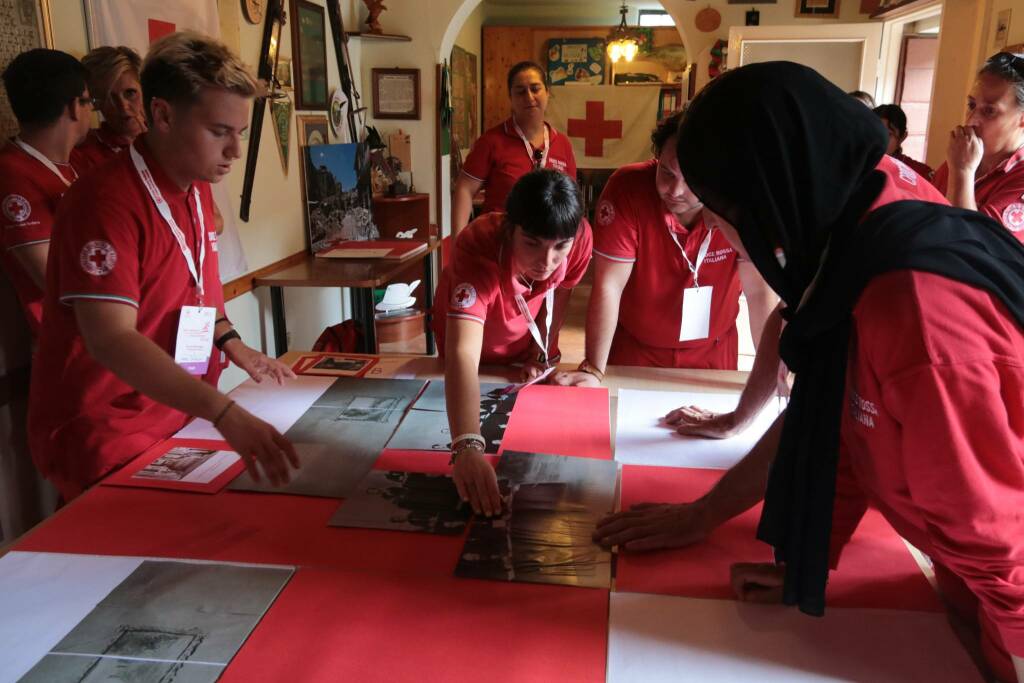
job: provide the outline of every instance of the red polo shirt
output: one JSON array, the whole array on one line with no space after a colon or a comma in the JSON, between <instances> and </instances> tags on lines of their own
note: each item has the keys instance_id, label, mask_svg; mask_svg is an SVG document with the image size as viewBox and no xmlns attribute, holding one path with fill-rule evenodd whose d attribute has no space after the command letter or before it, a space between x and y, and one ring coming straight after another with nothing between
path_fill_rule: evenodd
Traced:
<instances>
[{"instance_id":1,"label":"red polo shirt","mask_svg":"<svg viewBox=\"0 0 1024 683\"><path fill-rule=\"evenodd\" d=\"M3 253L0 261L18 296L33 334L38 336L43 304L43 292L30 277L14 254L15 249L49 242L58 203L70 184L78 178L77 172L71 164L55 165L64 179L59 178L41 162L10 141L0 149L0 244Z\"/></svg>"},{"instance_id":2,"label":"red polo shirt","mask_svg":"<svg viewBox=\"0 0 1024 683\"><path fill-rule=\"evenodd\" d=\"M117 156L100 174L88 174L68 192L58 213L51 246L43 327L32 378L29 421L30 446L35 465L67 494L74 494L181 428L190 417L140 394L96 361L85 348L76 323L72 304L79 299L109 301L137 308L137 330L172 356L181 306L197 304L197 289L178 243L157 210L128 153ZM191 191L185 193L165 175L139 139L136 143L197 261L199 240L208 240L204 265L205 304L223 313L223 297L218 268L212 197L208 183L198 182L206 233L201 235ZM204 380L215 386L220 374L220 363L212 362Z\"/></svg>"},{"instance_id":3,"label":"red polo shirt","mask_svg":"<svg viewBox=\"0 0 1024 683\"><path fill-rule=\"evenodd\" d=\"M878 276L867 285L854 310L845 406L841 429L842 451L833 526L833 559L853 532L869 499L885 516L898 533L967 586L964 595L976 597L987 657L1004 680L1015 680L1007 652L1024 657L1024 445L1024 405L1024 336L1001 302L985 291L934 274L904 270Z\"/></svg>"},{"instance_id":4,"label":"red polo shirt","mask_svg":"<svg viewBox=\"0 0 1024 683\"><path fill-rule=\"evenodd\" d=\"M487 131L475 142L463 164L462 172L471 178L483 183L486 190L483 212L503 211L507 196L519 178L534 169L533 146L528 153L524 141L517 133L513 121L509 119ZM571 144L567 137L545 123L549 133L549 151L545 167L564 173L572 179L576 180L576 164Z\"/></svg>"},{"instance_id":5,"label":"red polo shirt","mask_svg":"<svg viewBox=\"0 0 1024 683\"><path fill-rule=\"evenodd\" d=\"M131 144L131 140L115 134L105 122L99 128L91 129L85 140L72 151L72 160L78 170L84 172L111 158Z\"/></svg>"},{"instance_id":6,"label":"red polo shirt","mask_svg":"<svg viewBox=\"0 0 1024 683\"><path fill-rule=\"evenodd\" d=\"M885 155L875 168L886 175L886 182L881 192L869 209L873 210L889 203L904 200L915 200L948 205L948 201L936 188L932 183L928 181L907 165L896 158Z\"/></svg>"},{"instance_id":7,"label":"red polo shirt","mask_svg":"<svg viewBox=\"0 0 1024 683\"><path fill-rule=\"evenodd\" d=\"M722 369L736 369L738 356L738 337L736 326L741 288L737 272L737 255L720 231L713 231L706 256L698 271L698 284L713 287L709 336L704 340L679 341L684 290L694 286L692 273L670 233L674 233L692 263L696 264L699 250L709 231L702 218L690 230L683 226L667 208L658 193L656 185L657 160L623 166L613 174L605 186L595 213L594 254L612 261L633 264L633 270L622 294L618 323L608 360L609 364Z\"/></svg>"},{"instance_id":8,"label":"red polo shirt","mask_svg":"<svg viewBox=\"0 0 1024 683\"><path fill-rule=\"evenodd\" d=\"M584 218L568 255L553 275L543 282L535 282L531 292L514 276L510 264L510 247L507 243L502 225L504 214L491 212L473 221L456 238L454 259L442 274L436 292L433 323L439 346L443 353L447 317L472 320L484 325L481 363L502 364L527 360L533 341L525 319L514 298L521 294L543 335L545 327L545 316L538 317L547 291L556 288L572 289L583 276L591 259L592 239L590 226ZM550 349L552 357L558 349Z\"/></svg>"},{"instance_id":9,"label":"red polo shirt","mask_svg":"<svg viewBox=\"0 0 1024 683\"><path fill-rule=\"evenodd\" d=\"M987 215L1000 222L1020 240L1024 242L1024 145L1016 152L995 168L975 181L975 198L978 211ZM947 193L949 174L948 164L944 163L935 173L934 182L937 189L943 194Z\"/></svg>"}]
</instances>

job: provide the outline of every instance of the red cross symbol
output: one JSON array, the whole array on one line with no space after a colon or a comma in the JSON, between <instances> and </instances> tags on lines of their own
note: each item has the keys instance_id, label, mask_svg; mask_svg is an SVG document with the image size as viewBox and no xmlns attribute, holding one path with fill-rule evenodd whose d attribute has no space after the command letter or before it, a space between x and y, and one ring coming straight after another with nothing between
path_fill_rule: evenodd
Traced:
<instances>
[{"instance_id":1,"label":"red cross symbol","mask_svg":"<svg viewBox=\"0 0 1024 683\"><path fill-rule=\"evenodd\" d=\"M456 293L456 301L460 304L464 302L469 298L469 294L466 289L462 289Z\"/></svg>"},{"instance_id":2,"label":"red cross symbol","mask_svg":"<svg viewBox=\"0 0 1024 683\"><path fill-rule=\"evenodd\" d=\"M586 101L586 119L568 119L567 131L568 137L581 137L585 139L585 156L594 157L603 157L603 140L608 139L622 139L622 120L604 120L604 101Z\"/></svg>"},{"instance_id":3,"label":"red cross symbol","mask_svg":"<svg viewBox=\"0 0 1024 683\"><path fill-rule=\"evenodd\" d=\"M96 266L97 270L102 270L107 259L106 254L102 249L96 249L88 259Z\"/></svg>"},{"instance_id":4,"label":"red cross symbol","mask_svg":"<svg viewBox=\"0 0 1024 683\"><path fill-rule=\"evenodd\" d=\"M149 42L151 44L163 37L176 32L176 25L173 23L155 19L149 19L147 23L148 25Z\"/></svg>"}]
</instances>

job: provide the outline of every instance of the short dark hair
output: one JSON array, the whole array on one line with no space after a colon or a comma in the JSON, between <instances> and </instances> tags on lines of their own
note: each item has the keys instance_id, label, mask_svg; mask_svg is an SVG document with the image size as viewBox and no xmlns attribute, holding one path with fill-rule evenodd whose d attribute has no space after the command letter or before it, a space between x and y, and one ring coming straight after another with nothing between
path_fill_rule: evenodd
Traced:
<instances>
[{"instance_id":1,"label":"short dark hair","mask_svg":"<svg viewBox=\"0 0 1024 683\"><path fill-rule=\"evenodd\" d=\"M540 76L542 81L547 89L547 84L546 71L539 65L532 61L521 61L512 66L509 71L507 77L507 87L510 92L515 78L524 71L533 70L537 71Z\"/></svg>"},{"instance_id":2,"label":"short dark hair","mask_svg":"<svg viewBox=\"0 0 1024 683\"><path fill-rule=\"evenodd\" d=\"M562 240L575 238L583 215L580 192L575 182L564 174L550 169L533 170L522 176L513 187L506 200L506 220L509 227L517 225L530 235L541 239Z\"/></svg>"},{"instance_id":3,"label":"short dark hair","mask_svg":"<svg viewBox=\"0 0 1024 683\"><path fill-rule=\"evenodd\" d=\"M8 98L15 116L21 126L45 126L55 123L74 99L83 95L87 87L87 70L76 58L64 52L50 49L39 48L23 52L14 58L3 72L3 79Z\"/></svg>"},{"instance_id":4,"label":"short dark hair","mask_svg":"<svg viewBox=\"0 0 1024 683\"><path fill-rule=\"evenodd\" d=\"M1000 52L990 57L978 72L978 76L985 74L993 75L1002 79L1014 86L1015 98L1019 108L1024 109L1024 55L1006 52Z\"/></svg>"},{"instance_id":5,"label":"short dark hair","mask_svg":"<svg viewBox=\"0 0 1024 683\"><path fill-rule=\"evenodd\" d=\"M870 93L860 90L855 90L847 93L850 96L860 101L869 107L873 108L877 105L874 98Z\"/></svg>"},{"instance_id":6,"label":"short dark hair","mask_svg":"<svg viewBox=\"0 0 1024 683\"><path fill-rule=\"evenodd\" d=\"M651 134L652 151L655 156L660 156L662 150L666 142L673 136L677 134L680 125L685 115L685 109L677 111L665 117L660 120Z\"/></svg>"},{"instance_id":7,"label":"short dark hair","mask_svg":"<svg viewBox=\"0 0 1024 683\"><path fill-rule=\"evenodd\" d=\"M905 113L899 105L893 104L885 104L874 108L874 113L881 118L884 119L897 130L900 136L906 135L907 129L907 118Z\"/></svg>"}]
</instances>

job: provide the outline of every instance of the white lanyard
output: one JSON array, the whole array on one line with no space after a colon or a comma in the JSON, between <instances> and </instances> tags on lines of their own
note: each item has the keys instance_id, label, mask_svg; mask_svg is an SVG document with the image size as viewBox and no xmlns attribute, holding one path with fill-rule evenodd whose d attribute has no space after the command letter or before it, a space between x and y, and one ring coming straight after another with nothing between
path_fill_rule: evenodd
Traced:
<instances>
[{"instance_id":1,"label":"white lanyard","mask_svg":"<svg viewBox=\"0 0 1024 683\"><path fill-rule=\"evenodd\" d=\"M14 142L24 151L42 164L62 181L66 187L70 187L72 183L68 181L53 162L33 147L23 141L19 138L14 138ZM72 172L75 173L75 179L77 180L77 173L72 166Z\"/></svg>"},{"instance_id":2,"label":"white lanyard","mask_svg":"<svg viewBox=\"0 0 1024 683\"><path fill-rule=\"evenodd\" d=\"M199 266L197 270L192 251L187 244L184 235L178 226L168 206L155 182L145 161L133 145L130 149L131 157L138 173L153 200L158 211L169 227L179 246L190 272L196 284L201 305L204 294L203 275L203 266L205 259L205 227L201 202L197 189L193 186L192 190L196 205L200 229L198 241L200 245Z\"/></svg>"},{"instance_id":3,"label":"white lanyard","mask_svg":"<svg viewBox=\"0 0 1024 683\"><path fill-rule=\"evenodd\" d=\"M548 344L552 323L554 299L554 288L550 288L545 294L544 304L546 309L546 335L542 340L539 328L529 309L525 300L521 294L516 294L515 299L520 310L527 322L528 327L534 340L542 351L544 355L544 362L546 363L548 359Z\"/></svg>"},{"instance_id":4,"label":"white lanyard","mask_svg":"<svg viewBox=\"0 0 1024 683\"><path fill-rule=\"evenodd\" d=\"M679 249L693 276L694 287L699 289L698 274L700 268L706 256L714 230L714 226L710 228L707 235L701 244L697 256L696 263L691 262L682 245L679 241L674 231L673 232L669 226L668 230L671 237Z\"/></svg>"},{"instance_id":5,"label":"white lanyard","mask_svg":"<svg viewBox=\"0 0 1024 683\"><path fill-rule=\"evenodd\" d=\"M547 125L543 123L544 140L544 144L542 157L538 166L535 156L533 148L522 129L521 129L513 116L512 120L516 132L524 143L529 158L536 168L546 168L550 145L549 132Z\"/></svg>"}]
</instances>

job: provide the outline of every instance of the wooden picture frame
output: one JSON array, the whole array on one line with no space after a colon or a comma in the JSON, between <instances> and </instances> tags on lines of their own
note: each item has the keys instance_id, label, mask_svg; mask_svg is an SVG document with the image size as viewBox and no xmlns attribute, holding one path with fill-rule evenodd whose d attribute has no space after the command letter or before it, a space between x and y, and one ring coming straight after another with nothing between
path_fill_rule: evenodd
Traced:
<instances>
[{"instance_id":1,"label":"wooden picture frame","mask_svg":"<svg viewBox=\"0 0 1024 683\"><path fill-rule=\"evenodd\" d=\"M329 136L330 126L327 116L322 114L313 114L311 115L296 115L296 143L298 155L301 201L303 221L308 236L308 218L305 175L308 162L305 148L312 144L330 144Z\"/></svg>"},{"instance_id":2,"label":"wooden picture frame","mask_svg":"<svg viewBox=\"0 0 1024 683\"><path fill-rule=\"evenodd\" d=\"M292 57L294 61L294 87L296 110L327 110L329 105L329 90L327 64L327 50L328 34L324 7L308 0L291 0L291 12L289 18L292 28Z\"/></svg>"},{"instance_id":3,"label":"wooden picture frame","mask_svg":"<svg viewBox=\"0 0 1024 683\"><path fill-rule=\"evenodd\" d=\"M796 0L795 9L795 17L800 18L836 18L839 16L840 4L840 0Z\"/></svg>"},{"instance_id":4,"label":"wooden picture frame","mask_svg":"<svg viewBox=\"0 0 1024 683\"><path fill-rule=\"evenodd\" d=\"M372 77L373 117L377 119L420 119L420 70L415 68L372 68Z\"/></svg>"}]
</instances>

